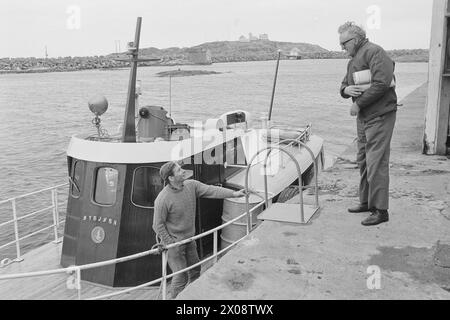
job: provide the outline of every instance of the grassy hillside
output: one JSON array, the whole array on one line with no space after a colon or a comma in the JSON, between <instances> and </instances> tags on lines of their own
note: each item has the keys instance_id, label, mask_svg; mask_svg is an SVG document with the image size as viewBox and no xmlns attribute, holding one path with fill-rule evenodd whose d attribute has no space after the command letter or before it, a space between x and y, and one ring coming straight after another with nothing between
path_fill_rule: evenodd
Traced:
<instances>
[{"instance_id":1,"label":"grassy hillside","mask_svg":"<svg viewBox=\"0 0 450 320\"><path fill-rule=\"evenodd\" d=\"M242 61L246 61L269 60L276 59L278 50L282 50L283 53L288 54L292 49L297 48L302 57L308 58L320 53L325 53L329 51L317 45L302 43L296 43L258 40L258 41L247 42L231 41L206 43L193 48L206 49L210 51L213 62Z\"/></svg>"},{"instance_id":2,"label":"grassy hillside","mask_svg":"<svg viewBox=\"0 0 450 320\"><path fill-rule=\"evenodd\" d=\"M212 62L252 61L267 60L271 60L277 58L277 50L281 50L287 55L292 49L297 48L303 58L312 58L318 55L328 53L329 51L317 45L305 43L300 43L282 42L262 40L248 42L232 41L222 41L205 43L200 45L189 48L166 48L168 49L146 48L141 50L142 55L148 57L159 57L165 59L185 59L189 52L205 50L209 50Z\"/></svg>"},{"instance_id":3,"label":"grassy hillside","mask_svg":"<svg viewBox=\"0 0 450 320\"><path fill-rule=\"evenodd\" d=\"M342 51L330 51L316 45L305 43L282 42L262 40L252 41L253 42L225 41L211 42L188 48L178 48L174 47L165 49L147 48L141 50L141 55L149 57L159 57L165 59L177 59L181 60L186 59L188 52L204 50L209 50L212 62L258 61L263 60L271 60L276 59L278 50L282 50L283 54L282 59L285 59L292 49L297 48L303 60L304 59L346 59L349 57ZM428 62L428 50L424 49L415 49L409 50L404 49L400 50L391 50L387 52L395 62Z\"/></svg>"}]
</instances>

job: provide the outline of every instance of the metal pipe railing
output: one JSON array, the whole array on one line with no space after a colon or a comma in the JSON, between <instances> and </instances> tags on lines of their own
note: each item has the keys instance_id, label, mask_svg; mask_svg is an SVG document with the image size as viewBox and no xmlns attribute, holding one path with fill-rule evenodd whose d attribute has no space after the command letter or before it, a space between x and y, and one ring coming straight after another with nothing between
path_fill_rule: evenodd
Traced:
<instances>
[{"instance_id":1,"label":"metal pipe railing","mask_svg":"<svg viewBox=\"0 0 450 320\"><path fill-rule=\"evenodd\" d=\"M50 187L36 191L22 195L4 200L0 201L0 205L4 203L10 202L10 201L19 199L33 195L44 192L50 190L54 189L58 189L64 186L67 186L68 184L69 183L66 183L58 185L51 187Z\"/></svg>"},{"instance_id":2,"label":"metal pipe railing","mask_svg":"<svg viewBox=\"0 0 450 320\"><path fill-rule=\"evenodd\" d=\"M21 257L20 245L19 240L19 234L18 223L16 205L16 200L14 199L11 201L13 214L14 230L15 239L16 249L16 257L15 261L23 261L23 259Z\"/></svg>"},{"instance_id":3,"label":"metal pipe railing","mask_svg":"<svg viewBox=\"0 0 450 320\"><path fill-rule=\"evenodd\" d=\"M54 227L53 225L49 225L49 226L43 228L28 234L18 239L18 241L21 241L29 238L42 232L53 228Z\"/></svg>"},{"instance_id":4,"label":"metal pipe railing","mask_svg":"<svg viewBox=\"0 0 450 320\"><path fill-rule=\"evenodd\" d=\"M37 215L46 211L54 208L54 206L52 205L34 212L29 213L25 215L21 216L17 218L17 221L20 221L33 216Z\"/></svg>"},{"instance_id":5,"label":"metal pipe railing","mask_svg":"<svg viewBox=\"0 0 450 320\"><path fill-rule=\"evenodd\" d=\"M163 299L167 299L165 292L167 289L167 280L175 275L189 270L210 260L216 260L217 256L228 250L247 236L247 235L233 243L226 248L218 251L218 241L215 242L214 254L194 265L174 273L167 275L167 250L199 239L211 234L217 234L218 231L230 225L249 214L251 214L265 203L261 202L254 207L248 212L246 212L239 216L220 226L185 240L169 245L162 253L162 270L163 276L160 278L146 284L124 290L106 295L100 296L100 298L114 296L139 289L139 288L160 282L163 288ZM45 276L63 273L75 274L75 286L78 291L78 299L81 299L81 271L84 270L95 268L132 260L152 254L158 254L160 250L156 249L151 250L128 256L79 266L74 266L66 268L25 273L0 276L0 280L7 280L31 277ZM95 297L93 299L100 299Z\"/></svg>"},{"instance_id":6,"label":"metal pipe railing","mask_svg":"<svg viewBox=\"0 0 450 320\"><path fill-rule=\"evenodd\" d=\"M47 188L37 191L29 193L5 200L0 201L0 204L11 203L13 219L0 224L0 228L9 224L13 224L14 234L14 241L9 242L1 246L0 245L0 249L2 249L14 244L15 244L16 248L16 258L10 262L19 262L23 261L21 253L20 241L24 240L39 233L47 230L54 227L55 244L58 242L58 231L57 229L59 225L59 208L57 194L57 189L69 185L66 183L55 186ZM52 205L24 215L19 217L17 213L17 200L21 199L45 192L47 191L51 191ZM30 217L35 216L44 212L51 209L52 209L53 219L53 224L49 226L34 232L30 233L23 237L20 237L19 231L19 227L18 222Z\"/></svg>"},{"instance_id":7,"label":"metal pipe railing","mask_svg":"<svg viewBox=\"0 0 450 320\"><path fill-rule=\"evenodd\" d=\"M301 177L302 173L300 166L296 158L289 152L283 148L282 149L279 145L266 147L260 150L253 156L249 162L246 170L245 185L245 190L248 191L249 185L248 181L249 176L249 172L253 162L262 152L268 151L265 157L264 170L264 176L265 202L268 206L268 197L267 176L266 165L267 159L270 155L270 150L276 149L288 155L294 163L296 167L298 175L299 183L299 187L300 209L301 219L302 223L305 223L304 215L303 194L302 181ZM318 208L318 177L317 162L312 151L307 145L302 142L296 140L288 139L281 142L286 142L291 141L299 144L299 147L302 146L310 153L314 167L315 177L315 195L316 205ZM249 196L247 191L246 194L246 211L249 212ZM251 229L251 218L247 218L248 222L247 230Z\"/></svg>"},{"instance_id":8,"label":"metal pipe railing","mask_svg":"<svg viewBox=\"0 0 450 320\"><path fill-rule=\"evenodd\" d=\"M53 241L55 244L61 242L58 238L59 215L57 190L53 188L52 193L53 217L54 241Z\"/></svg>"},{"instance_id":9,"label":"metal pipe railing","mask_svg":"<svg viewBox=\"0 0 450 320\"><path fill-rule=\"evenodd\" d=\"M228 245L229 246L219 251L218 251L216 255L212 255L202 260L196 264L174 273L165 276L166 279L172 278L175 275L180 273L185 272L190 270L211 260L214 261L217 256L231 249L246 237L247 235L245 236ZM99 296L88 298L85 300L98 300L107 298L127 293L146 287L151 286L159 282L163 282L163 277L159 278L151 281L131 288L129 288L112 293L107 294ZM160 290L167 290L167 286L166 288ZM162 292L161 295L162 297ZM167 294L166 297L167 299Z\"/></svg>"}]
</instances>

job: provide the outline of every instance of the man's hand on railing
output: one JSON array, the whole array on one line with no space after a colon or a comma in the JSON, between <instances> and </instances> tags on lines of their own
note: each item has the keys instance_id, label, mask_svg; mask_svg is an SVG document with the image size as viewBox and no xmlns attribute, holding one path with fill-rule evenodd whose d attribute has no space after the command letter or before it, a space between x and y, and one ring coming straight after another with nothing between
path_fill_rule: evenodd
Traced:
<instances>
[{"instance_id":1,"label":"man's hand on railing","mask_svg":"<svg viewBox=\"0 0 450 320\"><path fill-rule=\"evenodd\" d=\"M153 250L154 249L158 249L158 254L160 254L164 251L167 250L166 246L164 244L160 243L155 243L157 244L153 245L151 249Z\"/></svg>"}]
</instances>

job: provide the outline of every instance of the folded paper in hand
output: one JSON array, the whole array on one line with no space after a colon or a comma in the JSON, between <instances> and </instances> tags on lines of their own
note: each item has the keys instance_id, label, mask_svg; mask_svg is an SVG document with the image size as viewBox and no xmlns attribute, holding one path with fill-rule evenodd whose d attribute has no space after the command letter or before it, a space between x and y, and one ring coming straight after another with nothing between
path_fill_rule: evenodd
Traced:
<instances>
[{"instance_id":1,"label":"folded paper in hand","mask_svg":"<svg viewBox=\"0 0 450 320\"><path fill-rule=\"evenodd\" d=\"M361 86L364 91L371 87L371 74L370 69L369 69L353 73L353 78L355 85ZM396 86L395 77L394 75L390 87L394 87Z\"/></svg>"}]
</instances>

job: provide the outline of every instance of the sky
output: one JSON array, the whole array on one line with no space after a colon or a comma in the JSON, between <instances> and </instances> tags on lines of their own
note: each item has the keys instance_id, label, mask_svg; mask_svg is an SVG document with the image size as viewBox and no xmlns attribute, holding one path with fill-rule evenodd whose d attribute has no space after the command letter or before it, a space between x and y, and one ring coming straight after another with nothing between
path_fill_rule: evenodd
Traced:
<instances>
[{"instance_id":1,"label":"sky","mask_svg":"<svg viewBox=\"0 0 450 320\"><path fill-rule=\"evenodd\" d=\"M241 36L268 34L271 41L302 42L316 44L328 50L340 50L337 30L340 25L347 21L354 21L365 28L369 39L388 50L397 49L429 49L431 26L432 0L212 0L1 0L2 6L0 13L0 57L44 57L46 46L49 57L103 55L116 52L119 47L123 52L126 48L126 43L134 40L137 16L142 16L141 48L150 47L164 48L173 47L188 47L214 41L236 41Z\"/></svg>"}]
</instances>

